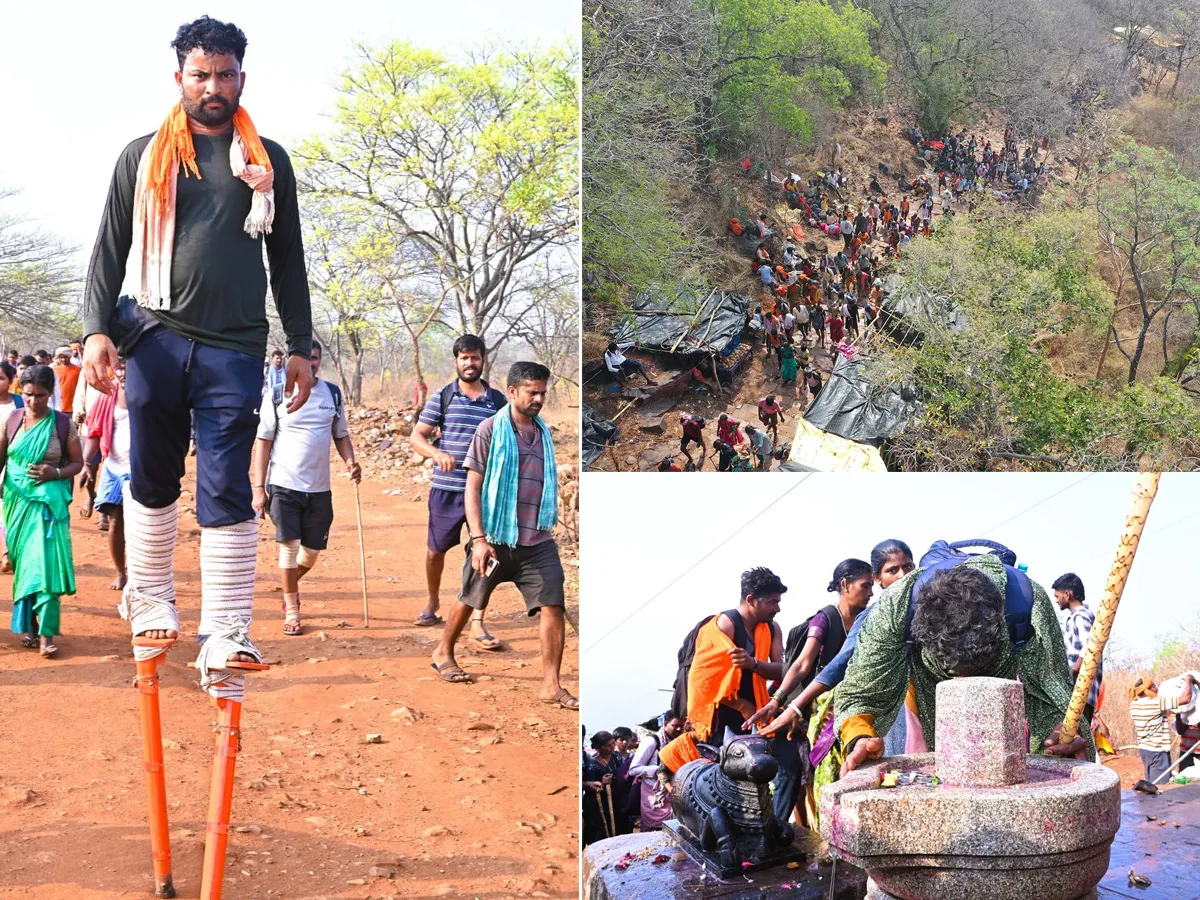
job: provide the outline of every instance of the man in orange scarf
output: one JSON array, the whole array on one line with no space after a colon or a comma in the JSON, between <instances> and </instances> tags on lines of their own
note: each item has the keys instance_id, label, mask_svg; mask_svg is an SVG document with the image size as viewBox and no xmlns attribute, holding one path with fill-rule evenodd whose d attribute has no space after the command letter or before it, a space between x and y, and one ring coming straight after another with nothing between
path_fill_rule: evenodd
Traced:
<instances>
[{"instance_id":1,"label":"man in orange scarf","mask_svg":"<svg viewBox=\"0 0 1200 900\"><path fill-rule=\"evenodd\" d=\"M694 656L688 676L688 719L692 722L698 740L716 745L723 743L726 727L739 734L746 719L759 707L753 704L768 701L767 682L782 678L782 632L774 620L780 609L781 596L788 589L770 569L759 567L744 572L741 577L741 601L738 607L713 616L697 631Z\"/></svg>"},{"instance_id":2,"label":"man in orange scarf","mask_svg":"<svg viewBox=\"0 0 1200 900\"><path fill-rule=\"evenodd\" d=\"M193 418L197 450L196 512L201 531L202 608L199 628L201 684L213 695L241 699L244 676L219 674L224 663L262 661L247 635L252 604L257 527L248 472L262 390L261 363L269 334L264 304L268 280L261 261L265 242L271 289L288 341L287 390L290 412L302 406L311 390L311 316L294 176L284 148L260 138L240 100L246 76L241 69L247 38L236 26L204 17L181 27L173 43L180 69L174 74L181 98L155 133L131 142L118 160L89 273L85 299L84 377L101 392L113 392L109 370L117 366L117 343L127 358L126 381L132 439L130 497L125 501L130 573L121 606L135 637L173 641L180 629L174 602L172 554L177 527L177 504ZM163 652L165 647L137 647L139 660Z\"/></svg>"},{"instance_id":3,"label":"man in orange scarf","mask_svg":"<svg viewBox=\"0 0 1200 900\"><path fill-rule=\"evenodd\" d=\"M294 173L284 148L260 137L241 103L246 36L236 26L204 17L180 27L173 42L179 68L174 75L180 98L156 132L129 143L117 161L88 275L85 293L84 378L105 395L116 391L109 371L118 367L118 345L126 361L126 391L130 429L130 480L124 492L128 571L120 611L130 621L142 692L154 695L154 713L142 721L150 736L157 724L157 659L179 635L173 564L178 525L178 501L193 425L196 444L196 516L200 528L201 606L197 663L202 688L219 701L222 736L234 737L247 668L261 667L261 655L249 638L257 552L257 526L249 475L263 386L261 368L267 341L265 247L274 302L287 338L286 392L288 413L303 406L313 385L311 313ZM161 773L161 760L147 759L148 771Z\"/></svg>"}]
</instances>

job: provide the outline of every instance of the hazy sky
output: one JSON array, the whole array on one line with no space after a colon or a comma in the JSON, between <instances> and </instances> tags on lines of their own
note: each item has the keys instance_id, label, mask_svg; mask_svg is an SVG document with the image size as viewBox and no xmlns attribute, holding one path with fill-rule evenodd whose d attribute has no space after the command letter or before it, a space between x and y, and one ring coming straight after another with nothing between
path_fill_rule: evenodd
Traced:
<instances>
[{"instance_id":1,"label":"hazy sky","mask_svg":"<svg viewBox=\"0 0 1200 900\"><path fill-rule=\"evenodd\" d=\"M581 654L583 723L592 731L644 721L667 708L677 666L676 655L684 636L700 618L738 605L740 572L757 564L772 568L788 587L778 621L786 631L837 597L825 591L835 565L848 556L866 559L875 543L894 536L908 543L918 557L935 541L986 537L1007 544L1046 590L1059 575L1072 570L1083 579L1090 607L1099 603L1131 501L1133 474L994 474L814 475L796 487L801 476L741 477L718 474L629 476L597 473L582 479ZM1192 567L1200 537L1200 478L1194 475L1163 475L1113 628L1109 649L1152 655L1162 638L1189 628L1194 636L1200 617L1200 594ZM661 595L611 634L610 629L665 587ZM754 522L714 551L715 546L753 518Z\"/></svg>"},{"instance_id":2,"label":"hazy sky","mask_svg":"<svg viewBox=\"0 0 1200 900\"><path fill-rule=\"evenodd\" d=\"M450 53L487 42L542 43L578 42L581 12L578 0L449 0L442 2L403 0L367 0L174 3L117 1L67 6L45 2L0 3L0 34L5 91L5 139L0 142L0 188L21 188L21 196L3 203L2 212L18 212L80 247L80 264L87 264L117 154L132 139L156 130L178 96L172 76L178 64L169 45L179 25L205 14L237 24L247 35L245 104L261 133L287 146L325 127L336 97L335 80L348 63L357 39L378 45L397 38Z\"/></svg>"}]
</instances>

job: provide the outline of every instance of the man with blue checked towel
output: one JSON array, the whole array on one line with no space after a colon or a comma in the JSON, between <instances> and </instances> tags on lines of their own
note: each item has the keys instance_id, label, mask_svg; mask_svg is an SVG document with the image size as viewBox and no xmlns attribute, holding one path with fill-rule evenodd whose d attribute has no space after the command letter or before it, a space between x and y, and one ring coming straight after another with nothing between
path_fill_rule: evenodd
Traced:
<instances>
[{"instance_id":1,"label":"man with blue checked towel","mask_svg":"<svg viewBox=\"0 0 1200 900\"><path fill-rule=\"evenodd\" d=\"M551 433L539 416L545 401L550 371L536 362L516 362L507 373L508 404L478 427L463 465L468 472L464 498L469 537L462 592L448 616L441 643L433 655L431 665L443 679L454 684L472 681L454 660L454 647L473 610L485 610L494 589L502 583L513 583L521 593L530 616L540 613L540 639L543 668L542 702L578 710L578 699L560 685L559 678L565 637L564 574L552 530L557 521L558 479Z\"/></svg>"}]
</instances>

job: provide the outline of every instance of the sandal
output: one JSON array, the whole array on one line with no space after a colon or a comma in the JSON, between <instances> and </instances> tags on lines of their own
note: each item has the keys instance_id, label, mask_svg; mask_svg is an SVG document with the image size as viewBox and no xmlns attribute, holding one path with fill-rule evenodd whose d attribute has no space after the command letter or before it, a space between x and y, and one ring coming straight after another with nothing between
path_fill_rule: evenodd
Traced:
<instances>
[{"instance_id":1,"label":"sandal","mask_svg":"<svg viewBox=\"0 0 1200 900\"><path fill-rule=\"evenodd\" d=\"M50 659L54 657L58 651L57 645L50 643L45 646L40 648L39 652L41 657L45 659Z\"/></svg>"},{"instance_id":2,"label":"sandal","mask_svg":"<svg viewBox=\"0 0 1200 900\"><path fill-rule=\"evenodd\" d=\"M440 615L436 614L421 613L413 624L418 627L430 627L444 624L444 620Z\"/></svg>"},{"instance_id":3,"label":"sandal","mask_svg":"<svg viewBox=\"0 0 1200 900\"><path fill-rule=\"evenodd\" d=\"M430 667L445 681L449 683L472 683L471 677L455 663L446 663L441 666L431 662Z\"/></svg>"},{"instance_id":4,"label":"sandal","mask_svg":"<svg viewBox=\"0 0 1200 900\"><path fill-rule=\"evenodd\" d=\"M102 532L108 532L110 523L108 515L100 513L98 529Z\"/></svg>"},{"instance_id":5,"label":"sandal","mask_svg":"<svg viewBox=\"0 0 1200 900\"><path fill-rule=\"evenodd\" d=\"M32 635L25 635L20 638L20 643L23 648L30 649L38 648L39 644L37 638Z\"/></svg>"},{"instance_id":6,"label":"sandal","mask_svg":"<svg viewBox=\"0 0 1200 900\"><path fill-rule=\"evenodd\" d=\"M471 638L481 649L489 651L498 651L504 649L504 645L502 641L489 633L482 634L484 635L474 636Z\"/></svg>"},{"instance_id":7,"label":"sandal","mask_svg":"<svg viewBox=\"0 0 1200 900\"><path fill-rule=\"evenodd\" d=\"M579 700L564 688L560 688L560 690L551 698L540 700L545 704L556 705L564 709L575 710L579 709Z\"/></svg>"},{"instance_id":8,"label":"sandal","mask_svg":"<svg viewBox=\"0 0 1200 900\"><path fill-rule=\"evenodd\" d=\"M283 608L285 613L285 617L282 628L284 634L291 636L298 636L302 634L302 628L300 618L300 602L297 596L293 607L285 596L283 603Z\"/></svg>"}]
</instances>

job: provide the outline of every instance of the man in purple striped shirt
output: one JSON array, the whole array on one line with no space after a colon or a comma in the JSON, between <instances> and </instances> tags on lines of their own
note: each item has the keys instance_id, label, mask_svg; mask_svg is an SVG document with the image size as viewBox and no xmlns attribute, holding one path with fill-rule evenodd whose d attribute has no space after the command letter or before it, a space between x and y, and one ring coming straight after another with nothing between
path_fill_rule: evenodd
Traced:
<instances>
[{"instance_id":1,"label":"man in purple striped shirt","mask_svg":"<svg viewBox=\"0 0 1200 900\"><path fill-rule=\"evenodd\" d=\"M429 516L426 563L428 602L414 623L418 626L434 626L444 623L438 612L440 604L440 585L446 554L461 542L461 531L466 522L464 502L467 474L463 464L477 428L506 403L506 397L482 378L486 359L486 347L482 339L472 334L463 334L452 346L457 374L456 380L430 396L410 437L410 445L421 455L434 460L432 485L428 496ZM504 645L484 628L482 609L472 620L471 637L481 649L500 650ZM432 440L438 434L436 446Z\"/></svg>"}]
</instances>

